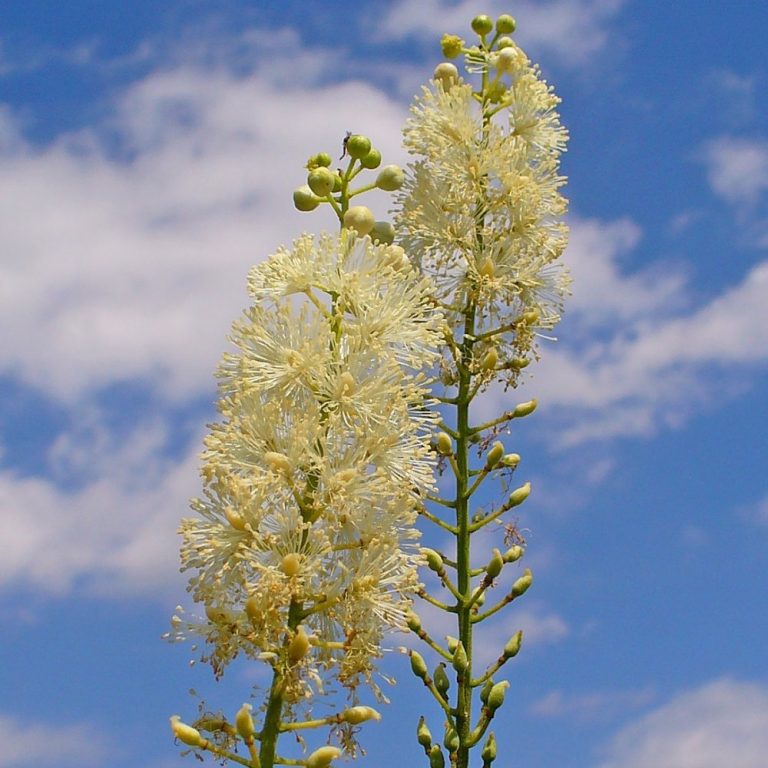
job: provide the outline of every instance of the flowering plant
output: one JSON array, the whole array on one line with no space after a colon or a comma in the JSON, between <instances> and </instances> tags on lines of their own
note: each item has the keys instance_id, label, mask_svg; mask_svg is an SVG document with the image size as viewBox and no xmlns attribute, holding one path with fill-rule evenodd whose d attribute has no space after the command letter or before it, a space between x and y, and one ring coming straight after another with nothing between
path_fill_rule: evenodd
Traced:
<instances>
[{"instance_id":1,"label":"flowering plant","mask_svg":"<svg viewBox=\"0 0 768 768\"><path fill-rule=\"evenodd\" d=\"M225 355L219 369L221 421L211 426L203 459L204 496L192 502L198 516L182 521L182 564L191 571L190 592L206 609L200 621L174 616L172 637L203 636L206 658L218 676L238 654L269 664L272 678L256 725L250 704L244 704L233 719L208 715L189 726L172 717L173 733L186 745L247 766L299 765L322 768L346 752L354 757L356 726L381 715L358 701L362 683L383 699L374 674L386 630L410 630L440 661L431 673L420 651L409 649L410 666L442 713L443 743L434 742L424 716L416 731L431 768L467 767L471 750L478 746L485 767L496 758L496 742L489 727L509 685L497 673L521 648L522 632L514 633L491 666L476 671L473 656L473 629L522 595L532 583L531 570L514 573L503 596L486 609L485 596L514 570L525 549L503 515L529 497L527 482L487 509L476 506L475 494L491 476L510 480L521 459L498 439L514 420L534 412L536 400L521 403L480 424L471 419L472 402L497 381L514 388L524 368L538 355L536 340L558 322L569 279L556 263L567 243L558 159L568 138L556 111L558 99L511 37L516 22L507 16L473 19L474 45L447 34L441 43L446 58L464 57L466 69L480 84L463 81L455 64L443 62L415 102L404 130L405 146L416 159L405 171L391 164L380 169L381 156L365 135L347 135L342 146L346 167L333 171L329 154L319 153L307 162L307 184L294 192L294 206L307 212L327 203L339 218L339 234L306 235L252 269L247 286L254 303L232 329L236 352ZM277 748L280 734L329 727L337 738L300 758L282 757ZM351 204L354 197L376 187L395 194L394 224L377 220L369 207ZM349 692L349 706L335 714L314 719L311 706L333 680ZM441 640L431 635L413 599L452 616L457 634ZM418 548L418 518L454 539L452 548ZM474 533L495 529L500 544L479 560L471 545ZM434 575L433 587L420 584L418 565ZM358 175L377 170L375 180L354 189ZM474 697L482 706L473 720ZM249 757L235 751L242 741ZM449 667L457 684L452 696Z\"/></svg>"}]
</instances>

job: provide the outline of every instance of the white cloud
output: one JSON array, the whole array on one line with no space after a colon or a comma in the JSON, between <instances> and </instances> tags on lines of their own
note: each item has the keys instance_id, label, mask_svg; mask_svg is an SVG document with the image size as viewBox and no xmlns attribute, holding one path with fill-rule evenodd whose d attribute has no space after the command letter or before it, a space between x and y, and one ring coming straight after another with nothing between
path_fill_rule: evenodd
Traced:
<instances>
[{"instance_id":1,"label":"white cloud","mask_svg":"<svg viewBox=\"0 0 768 768\"><path fill-rule=\"evenodd\" d=\"M532 0L516 0L513 11L518 23L517 35L523 44L545 52L548 57L557 58L568 66L579 67L590 64L596 54L605 49L611 35L610 27L624 4L624 0L550 0L546 3ZM482 3L472 0L450 3L443 0L422 0L417 4L404 0L391 5L389 14L383 21L379 30L381 36L398 39L412 35L416 35L438 40L445 33L464 35L468 41L473 33L469 28L469 22L476 14L485 13L493 17L510 11L509 3L499 0L487 0Z\"/></svg>"},{"instance_id":2,"label":"white cloud","mask_svg":"<svg viewBox=\"0 0 768 768\"><path fill-rule=\"evenodd\" d=\"M616 690L598 691L582 694L568 694L558 689L551 691L531 705L531 711L538 716L551 718L567 716L582 721L591 721L609 716L614 716L619 712L647 705L656 696L651 686L636 690Z\"/></svg>"},{"instance_id":3,"label":"white cloud","mask_svg":"<svg viewBox=\"0 0 768 768\"><path fill-rule=\"evenodd\" d=\"M81 767L103 765L108 760L108 750L105 739L95 728L87 724L61 725L56 723L29 722L4 714L0 713L0 768L23 768L27 766Z\"/></svg>"},{"instance_id":4,"label":"white cloud","mask_svg":"<svg viewBox=\"0 0 768 768\"><path fill-rule=\"evenodd\" d=\"M768 188L768 141L760 139L749 139L723 136L708 143L703 150L703 158L707 168L708 180L714 192L727 202L736 205L754 205Z\"/></svg>"},{"instance_id":5,"label":"white cloud","mask_svg":"<svg viewBox=\"0 0 768 768\"><path fill-rule=\"evenodd\" d=\"M647 768L652 765L667 768L719 768L726 765L730 768L764 768L768 752L768 689L759 685L725 678L679 695L669 702L620 730L606 748L598 768Z\"/></svg>"}]
</instances>

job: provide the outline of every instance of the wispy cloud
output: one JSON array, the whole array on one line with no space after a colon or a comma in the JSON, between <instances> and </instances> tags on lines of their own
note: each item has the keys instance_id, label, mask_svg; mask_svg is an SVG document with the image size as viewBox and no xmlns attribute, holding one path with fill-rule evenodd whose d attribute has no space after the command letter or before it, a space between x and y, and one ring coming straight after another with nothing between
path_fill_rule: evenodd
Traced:
<instances>
[{"instance_id":1,"label":"wispy cloud","mask_svg":"<svg viewBox=\"0 0 768 768\"><path fill-rule=\"evenodd\" d=\"M531 711L538 716L549 718L563 717L574 718L580 721L594 721L609 717L616 717L630 710L648 705L656 696L652 686L635 690L606 690L575 694L570 694L558 689L551 691L531 705Z\"/></svg>"},{"instance_id":2,"label":"wispy cloud","mask_svg":"<svg viewBox=\"0 0 768 768\"><path fill-rule=\"evenodd\" d=\"M598 768L647 768L654 765L669 768L719 768L724 765L734 768L763 768L768 750L768 690L761 685L725 678L681 694L665 704L621 729L605 748Z\"/></svg>"},{"instance_id":3,"label":"wispy cloud","mask_svg":"<svg viewBox=\"0 0 768 768\"><path fill-rule=\"evenodd\" d=\"M751 139L728 136L723 136L709 142L704 148L703 158L707 168L708 180L713 191L727 202L736 205L754 205L768 188L768 141L759 138Z\"/></svg>"}]
</instances>

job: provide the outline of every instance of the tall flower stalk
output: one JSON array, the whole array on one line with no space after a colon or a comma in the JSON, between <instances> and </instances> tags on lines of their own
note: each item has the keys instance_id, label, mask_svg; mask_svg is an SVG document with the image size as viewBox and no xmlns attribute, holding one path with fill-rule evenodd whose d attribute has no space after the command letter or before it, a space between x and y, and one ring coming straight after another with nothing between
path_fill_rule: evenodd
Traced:
<instances>
[{"instance_id":1,"label":"tall flower stalk","mask_svg":"<svg viewBox=\"0 0 768 768\"><path fill-rule=\"evenodd\" d=\"M516 419L534 412L536 400L521 403L480 424L471 417L473 402L494 382L515 387L521 372L537 355L536 339L557 324L569 278L556 264L566 245L567 230L561 219L568 205L560 193L559 157L568 138L555 109L559 100L510 36L516 21L506 14L494 21L482 14L471 21L477 42L470 45L455 35L444 35L442 49L447 58L464 57L466 69L477 83L463 81L454 63L439 64L432 82L414 102L404 133L405 146L416 158L399 193L396 226L400 243L425 275L432 277L438 301L447 319L441 365L442 390L436 394L443 414L433 449L441 456L451 481L441 494L428 494L421 512L425 521L453 539L456 554L424 549L426 564L436 577L440 593L421 588L419 595L428 605L454 617L457 632L443 643L431 636L415 612L408 625L441 660L431 675L421 653L411 650L411 667L440 707L443 723L442 746L434 741L423 716L416 733L432 768L443 768L446 752L452 766L467 768L472 748L479 747L485 768L496 758L496 739L488 727L504 699L509 682L498 677L504 665L520 651L521 632L514 633L490 667L477 669L474 651L474 628L523 595L533 580L529 568L513 576L505 592L488 608L484 603L504 581L506 567L522 559L524 542L503 516L528 498L530 483L521 484L504 499L481 507L476 496L489 478L502 477L507 485L521 458L496 440ZM493 530L499 545L484 554L473 549L473 535ZM456 685L452 692L445 665L450 665ZM479 698L479 714L472 711Z\"/></svg>"}]
</instances>

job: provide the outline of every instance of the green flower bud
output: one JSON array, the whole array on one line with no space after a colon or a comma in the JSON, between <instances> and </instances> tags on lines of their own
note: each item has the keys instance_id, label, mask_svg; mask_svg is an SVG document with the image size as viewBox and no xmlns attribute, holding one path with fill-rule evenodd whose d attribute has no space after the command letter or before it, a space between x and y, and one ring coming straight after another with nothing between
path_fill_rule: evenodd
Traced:
<instances>
[{"instance_id":1,"label":"green flower bud","mask_svg":"<svg viewBox=\"0 0 768 768\"><path fill-rule=\"evenodd\" d=\"M438 692L445 696L450 687L450 681L445 670L445 664L441 662L436 667L433 674L433 679Z\"/></svg>"},{"instance_id":2,"label":"green flower bud","mask_svg":"<svg viewBox=\"0 0 768 768\"><path fill-rule=\"evenodd\" d=\"M293 199L294 205L299 211L306 212L312 211L320 204L321 200L316 197L308 185L304 185L296 189L293 193Z\"/></svg>"},{"instance_id":3,"label":"green flower bud","mask_svg":"<svg viewBox=\"0 0 768 768\"><path fill-rule=\"evenodd\" d=\"M531 485L529 481L522 486L513 491L509 498L508 503L510 509L523 503L528 497L531 491Z\"/></svg>"},{"instance_id":4,"label":"green flower bud","mask_svg":"<svg viewBox=\"0 0 768 768\"><path fill-rule=\"evenodd\" d=\"M432 738L431 733L425 722L424 716L420 716L417 728L417 739L419 744L426 749L430 749L432 742Z\"/></svg>"},{"instance_id":5,"label":"green flower bud","mask_svg":"<svg viewBox=\"0 0 768 768\"><path fill-rule=\"evenodd\" d=\"M224 511L224 515L231 526L237 530L242 531L246 531L246 524L245 520L240 513L231 506L227 506Z\"/></svg>"},{"instance_id":6,"label":"green flower bud","mask_svg":"<svg viewBox=\"0 0 768 768\"><path fill-rule=\"evenodd\" d=\"M341 754L341 749L330 746L324 746L311 753L307 759L306 764L306 768L327 768L333 760L337 759Z\"/></svg>"},{"instance_id":7,"label":"green flower bud","mask_svg":"<svg viewBox=\"0 0 768 768\"><path fill-rule=\"evenodd\" d=\"M538 309L532 308L523 313L522 318L524 322L528 325L532 325L536 323L540 318L540 313Z\"/></svg>"},{"instance_id":8,"label":"green flower bud","mask_svg":"<svg viewBox=\"0 0 768 768\"><path fill-rule=\"evenodd\" d=\"M347 152L351 157L359 160L366 156L371 150L371 143L370 139L362 135L351 135L346 143Z\"/></svg>"},{"instance_id":9,"label":"green flower bud","mask_svg":"<svg viewBox=\"0 0 768 768\"><path fill-rule=\"evenodd\" d=\"M487 704L488 698L492 689L494 684L490 677L484 684L480 692L480 699L483 704Z\"/></svg>"},{"instance_id":10,"label":"green flower bud","mask_svg":"<svg viewBox=\"0 0 768 768\"><path fill-rule=\"evenodd\" d=\"M398 190L404 184L405 178L403 170L397 165L392 164L383 167L376 178L376 186L380 189L390 192Z\"/></svg>"},{"instance_id":11,"label":"green flower bud","mask_svg":"<svg viewBox=\"0 0 768 768\"><path fill-rule=\"evenodd\" d=\"M300 556L295 553L289 553L282 558L280 569L289 577L295 577L301 571L301 563Z\"/></svg>"},{"instance_id":12,"label":"green flower bud","mask_svg":"<svg viewBox=\"0 0 768 768\"><path fill-rule=\"evenodd\" d=\"M532 583L532 573L530 569L525 569L523 575L518 578L513 584L510 594L513 599L522 595L528 590Z\"/></svg>"},{"instance_id":13,"label":"green flower bud","mask_svg":"<svg viewBox=\"0 0 768 768\"><path fill-rule=\"evenodd\" d=\"M478 267L478 272L480 276L488 278L492 278L495 273L495 266L493 260L487 257Z\"/></svg>"},{"instance_id":14,"label":"green flower bud","mask_svg":"<svg viewBox=\"0 0 768 768\"><path fill-rule=\"evenodd\" d=\"M410 610L406 617L406 626L413 631L417 632L421 629L422 625L421 619L417 614Z\"/></svg>"},{"instance_id":15,"label":"green flower bud","mask_svg":"<svg viewBox=\"0 0 768 768\"><path fill-rule=\"evenodd\" d=\"M255 733L255 727L253 719L251 715L252 705L246 703L237 711L235 718L235 724L238 733L244 741L249 742L253 740Z\"/></svg>"},{"instance_id":16,"label":"green flower bud","mask_svg":"<svg viewBox=\"0 0 768 768\"><path fill-rule=\"evenodd\" d=\"M517 370L520 370L526 367L530 364L530 359L522 357L513 358L510 362L510 367Z\"/></svg>"},{"instance_id":17,"label":"green flower bud","mask_svg":"<svg viewBox=\"0 0 768 768\"><path fill-rule=\"evenodd\" d=\"M341 191L342 183L342 179L340 174L337 171L334 175L334 183L332 193L336 193Z\"/></svg>"},{"instance_id":18,"label":"green flower bud","mask_svg":"<svg viewBox=\"0 0 768 768\"><path fill-rule=\"evenodd\" d=\"M325 197L332 192L334 184L335 175L328 167L319 167L310 171L308 175L308 186L314 194L320 197Z\"/></svg>"},{"instance_id":19,"label":"green flower bud","mask_svg":"<svg viewBox=\"0 0 768 768\"><path fill-rule=\"evenodd\" d=\"M206 742L198 730L182 722L177 714L170 718L171 727L175 738L188 746L197 747L203 746Z\"/></svg>"},{"instance_id":20,"label":"green flower bud","mask_svg":"<svg viewBox=\"0 0 768 768\"><path fill-rule=\"evenodd\" d=\"M498 39L496 44L498 51L508 47L515 45L514 41L510 37L504 36Z\"/></svg>"},{"instance_id":21,"label":"green flower bud","mask_svg":"<svg viewBox=\"0 0 768 768\"><path fill-rule=\"evenodd\" d=\"M409 651L412 671L418 677L423 680L427 677L428 673L426 664L422 656L415 650Z\"/></svg>"},{"instance_id":22,"label":"green flower bud","mask_svg":"<svg viewBox=\"0 0 768 768\"><path fill-rule=\"evenodd\" d=\"M517 655L521 647L523 635L522 630L518 630L506 643L503 650L503 655L506 660Z\"/></svg>"},{"instance_id":23,"label":"green flower bud","mask_svg":"<svg viewBox=\"0 0 768 768\"><path fill-rule=\"evenodd\" d=\"M330 154L323 152L314 155L314 160L317 166L330 167L332 160Z\"/></svg>"},{"instance_id":24,"label":"green flower bud","mask_svg":"<svg viewBox=\"0 0 768 768\"><path fill-rule=\"evenodd\" d=\"M395 235L395 228L390 222L382 221L376 221L369 234L373 242L377 242L388 245L393 242Z\"/></svg>"},{"instance_id":25,"label":"green flower bud","mask_svg":"<svg viewBox=\"0 0 768 768\"><path fill-rule=\"evenodd\" d=\"M435 744L431 747L429 755L430 768L445 768L445 759L440 746Z\"/></svg>"},{"instance_id":26,"label":"green flower bud","mask_svg":"<svg viewBox=\"0 0 768 768\"><path fill-rule=\"evenodd\" d=\"M524 553L524 548L518 545L515 545L506 551L503 556L504 563L511 563L516 561L521 558Z\"/></svg>"},{"instance_id":27,"label":"green flower bud","mask_svg":"<svg viewBox=\"0 0 768 768\"><path fill-rule=\"evenodd\" d=\"M504 564L503 558L499 549L495 548L492 551L492 557L486 567L486 574L491 579L495 579L500 573Z\"/></svg>"},{"instance_id":28,"label":"green flower bud","mask_svg":"<svg viewBox=\"0 0 768 768\"><path fill-rule=\"evenodd\" d=\"M496 759L497 751L497 747L495 737L493 732L490 732L484 745L481 753L481 757L485 765L488 765Z\"/></svg>"},{"instance_id":29,"label":"green flower bud","mask_svg":"<svg viewBox=\"0 0 768 768\"><path fill-rule=\"evenodd\" d=\"M485 462L486 469L493 469L499 462L504 454L504 445L499 441L495 441L493 444L486 457L486 464Z\"/></svg>"},{"instance_id":30,"label":"green flower bud","mask_svg":"<svg viewBox=\"0 0 768 768\"><path fill-rule=\"evenodd\" d=\"M451 753L456 752L460 745L459 737L457 731L449 725L446 729L443 743L446 749Z\"/></svg>"},{"instance_id":31,"label":"green flower bud","mask_svg":"<svg viewBox=\"0 0 768 768\"><path fill-rule=\"evenodd\" d=\"M506 14L499 16L496 22L496 30L500 35L509 34L514 32L516 28L516 21L511 15Z\"/></svg>"},{"instance_id":32,"label":"green flower bud","mask_svg":"<svg viewBox=\"0 0 768 768\"><path fill-rule=\"evenodd\" d=\"M503 705L506 689L510 686L509 682L505 680L493 685L488 696L487 707L493 712Z\"/></svg>"},{"instance_id":33,"label":"green flower bud","mask_svg":"<svg viewBox=\"0 0 768 768\"><path fill-rule=\"evenodd\" d=\"M474 610L483 606L486 600L486 591L482 587L478 587L472 592L472 597L475 598L473 608Z\"/></svg>"},{"instance_id":34,"label":"green flower bud","mask_svg":"<svg viewBox=\"0 0 768 768\"><path fill-rule=\"evenodd\" d=\"M447 58L452 59L457 57L462 53L464 42L461 38L455 35L444 34L441 40L441 46L443 55Z\"/></svg>"},{"instance_id":35,"label":"green flower bud","mask_svg":"<svg viewBox=\"0 0 768 768\"><path fill-rule=\"evenodd\" d=\"M479 35L482 36L486 35L492 31L494 26L493 20L487 15L482 14L472 18L471 26L474 32Z\"/></svg>"},{"instance_id":36,"label":"green flower bud","mask_svg":"<svg viewBox=\"0 0 768 768\"><path fill-rule=\"evenodd\" d=\"M421 553L425 558L429 569L437 573L443 570L443 560L439 553L429 548L422 548Z\"/></svg>"},{"instance_id":37,"label":"green flower bud","mask_svg":"<svg viewBox=\"0 0 768 768\"><path fill-rule=\"evenodd\" d=\"M455 651L458 645L459 640L457 638L450 636L446 636L446 640L448 649L451 654L455 653Z\"/></svg>"},{"instance_id":38,"label":"green flower bud","mask_svg":"<svg viewBox=\"0 0 768 768\"><path fill-rule=\"evenodd\" d=\"M309 650L310 646L310 641L303 626L299 626L289 644L287 651L288 658L291 663L295 664L305 657Z\"/></svg>"},{"instance_id":39,"label":"green flower bud","mask_svg":"<svg viewBox=\"0 0 768 768\"><path fill-rule=\"evenodd\" d=\"M460 641L457 645L456 650L453 655L452 664L455 670L461 675L469 668L469 662L466 651L462 642Z\"/></svg>"},{"instance_id":40,"label":"green flower bud","mask_svg":"<svg viewBox=\"0 0 768 768\"><path fill-rule=\"evenodd\" d=\"M357 725L370 720L381 721L381 714L376 710L367 706L353 706L343 711L341 715L342 720L353 725Z\"/></svg>"},{"instance_id":41,"label":"green flower bud","mask_svg":"<svg viewBox=\"0 0 768 768\"><path fill-rule=\"evenodd\" d=\"M481 362L481 369L485 371L491 371L495 369L499 358L497 349L495 347L491 347L484 356Z\"/></svg>"},{"instance_id":42,"label":"green flower bud","mask_svg":"<svg viewBox=\"0 0 768 768\"><path fill-rule=\"evenodd\" d=\"M499 80L490 84L486 92L489 100L492 103L497 104L504 100L508 91L507 85Z\"/></svg>"},{"instance_id":43,"label":"green flower bud","mask_svg":"<svg viewBox=\"0 0 768 768\"><path fill-rule=\"evenodd\" d=\"M457 67L449 62L443 62L436 67L433 73L433 80L437 81L441 83L445 91L449 90L454 84L458 82L459 74Z\"/></svg>"},{"instance_id":44,"label":"green flower bud","mask_svg":"<svg viewBox=\"0 0 768 768\"><path fill-rule=\"evenodd\" d=\"M519 465L521 458L519 454L515 453L510 453L504 455L501 460L501 465L508 468L515 469Z\"/></svg>"},{"instance_id":45,"label":"green flower bud","mask_svg":"<svg viewBox=\"0 0 768 768\"><path fill-rule=\"evenodd\" d=\"M360 236L364 236L369 233L375 224L375 220L373 212L367 206L352 206L343 214L343 224L346 228L355 230Z\"/></svg>"},{"instance_id":46,"label":"green flower bud","mask_svg":"<svg viewBox=\"0 0 768 768\"><path fill-rule=\"evenodd\" d=\"M360 161L362 166L367 169L376 169L381 163L381 154L379 150L372 148Z\"/></svg>"},{"instance_id":47,"label":"green flower bud","mask_svg":"<svg viewBox=\"0 0 768 768\"><path fill-rule=\"evenodd\" d=\"M437 450L441 455L448 456L453 454L453 442L450 436L444 432L440 432L437 436L436 445Z\"/></svg>"}]
</instances>

